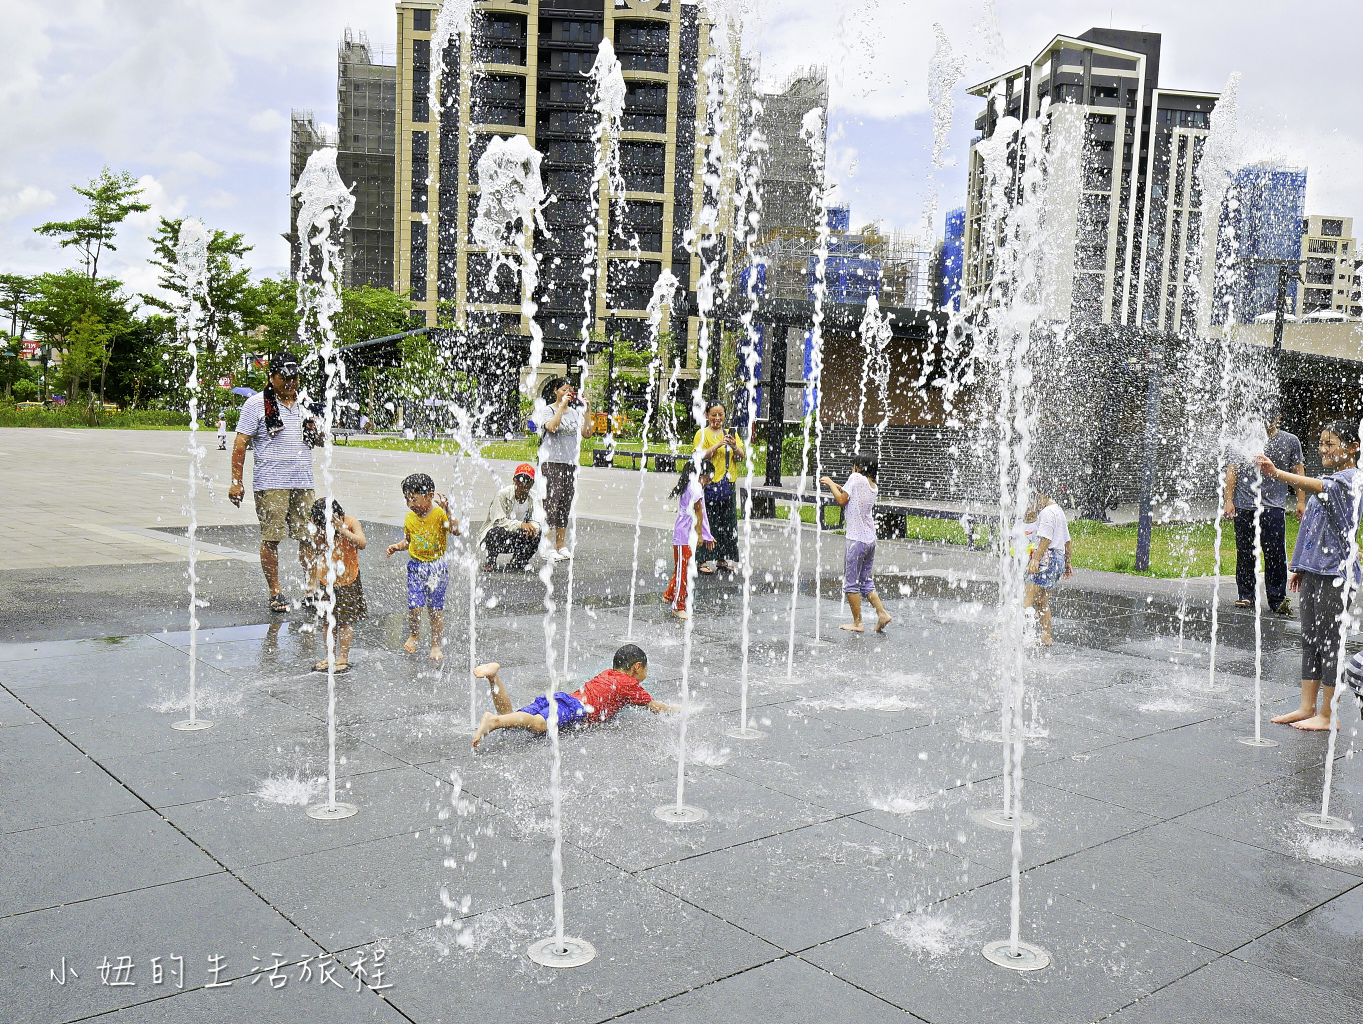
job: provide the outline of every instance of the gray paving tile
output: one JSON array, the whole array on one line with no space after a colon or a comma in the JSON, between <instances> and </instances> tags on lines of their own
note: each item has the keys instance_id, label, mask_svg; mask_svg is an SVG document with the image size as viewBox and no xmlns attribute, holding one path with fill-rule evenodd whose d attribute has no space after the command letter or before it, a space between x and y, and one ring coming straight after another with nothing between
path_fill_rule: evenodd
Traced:
<instances>
[{"instance_id":1,"label":"gray paving tile","mask_svg":"<svg viewBox=\"0 0 1363 1024\"><path fill-rule=\"evenodd\" d=\"M268 989L263 981L254 986L238 981L230 987L209 989L202 987L139 1003L98 1020L118 1024L220 1024L224 1021L250 1021L254 1024L290 1024L324 1020L332 1024L399 1024L406 1019L384 999L370 991L355 992L355 980L337 971L334 976L347 987L339 989L330 984L323 987L316 984L316 971L314 967L314 981L305 985L292 980L279 990ZM296 966L289 974L292 979L301 972Z\"/></svg>"},{"instance_id":2,"label":"gray paving tile","mask_svg":"<svg viewBox=\"0 0 1363 1024\"><path fill-rule=\"evenodd\" d=\"M1252 1021L1256 1024L1306 1024L1363 1019L1363 1003L1354 998L1358 989L1341 991L1321 988L1230 957L1223 957L1122 1009L1111 1018L1112 1024L1165 1024L1173 1019L1183 1024L1224 1024L1229 1021Z\"/></svg>"},{"instance_id":3,"label":"gray paving tile","mask_svg":"<svg viewBox=\"0 0 1363 1024\"><path fill-rule=\"evenodd\" d=\"M754 1021L817 1021L821 1024L877 1024L918 1020L906 1012L794 956L789 956L623 1015L618 1019L626 1024L659 1024L704 1021L708 1024L747 1024Z\"/></svg>"},{"instance_id":4,"label":"gray paving tile","mask_svg":"<svg viewBox=\"0 0 1363 1024\"><path fill-rule=\"evenodd\" d=\"M892 917L905 906L923 905L957 893L982 881L963 872L955 858L935 855L917 844L849 818L810 826L645 871L641 877L678 896L791 952Z\"/></svg>"},{"instance_id":5,"label":"gray paving tile","mask_svg":"<svg viewBox=\"0 0 1363 1024\"><path fill-rule=\"evenodd\" d=\"M145 810L145 805L109 774L65 741L58 745L48 738L55 735L45 724L12 731L26 737L31 729L36 740L16 745L14 752L34 755L0 767L7 784L0 788L0 834L62 823L88 820Z\"/></svg>"},{"instance_id":6,"label":"gray paving tile","mask_svg":"<svg viewBox=\"0 0 1363 1024\"><path fill-rule=\"evenodd\" d=\"M1192 944L1050 892L1029 874L1023 880L1022 938L1045 948L1053 956L1050 968L1032 973L1017 973L988 963L979 952L986 941L1007 938L1010 884L1006 879L947 901L886 926L867 929L804 952L802 958L931 1022L945 1024L972 1024L984 1020L1005 1020L1035 1024L1079 1024L1100 1018L1196 968L1215 955Z\"/></svg>"},{"instance_id":7,"label":"gray paving tile","mask_svg":"<svg viewBox=\"0 0 1363 1024\"><path fill-rule=\"evenodd\" d=\"M1357 877L1320 865L1306 864L1284 855L1193 830L1168 821L1036 869L1028 876L1032 883L1224 953L1322 904L1358 884Z\"/></svg>"},{"instance_id":8,"label":"gray paving tile","mask_svg":"<svg viewBox=\"0 0 1363 1024\"><path fill-rule=\"evenodd\" d=\"M69 1020L136 1003L175 987L176 976L159 986L153 984L151 957L160 956L162 968L177 969L170 956L184 956L183 983L192 986L205 983L208 954L222 955L220 981L246 977L263 963L268 969L278 956L287 964L320 954L321 949L242 884L223 872L0 919L0 997L15 1022ZM129 956L135 967L125 978L132 986L102 985L97 965L105 959L115 964L120 956ZM58 986L49 975L64 955L80 977Z\"/></svg>"},{"instance_id":9,"label":"gray paving tile","mask_svg":"<svg viewBox=\"0 0 1363 1024\"><path fill-rule=\"evenodd\" d=\"M153 812L144 811L0 835L0 875L7 883L0 891L0 915L20 913L214 873L221 869L212 859Z\"/></svg>"},{"instance_id":10,"label":"gray paving tile","mask_svg":"<svg viewBox=\"0 0 1363 1024\"><path fill-rule=\"evenodd\" d=\"M1269 968L1285 976L1363 999L1363 985L1359 984L1358 967L1363 961L1363 882L1359 885L1261 937L1233 951L1233 957Z\"/></svg>"},{"instance_id":11,"label":"gray paving tile","mask_svg":"<svg viewBox=\"0 0 1363 1024\"><path fill-rule=\"evenodd\" d=\"M498 991L498 1024L541 1024L548 1019L562 1024L602 1021L772 960L781 954L777 948L636 879L622 876L565 893L565 934L584 937L598 949L596 959L581 968L559 971L534 965L524 954L532 940L553 934L552 899L464 919L461 944L453 927L418 933L385 942L398 986L389 996L393 1004L419 1021L456 1023L484 1018L489 991Z\"/></svg>"},{"instance_id":12,"label":"gray paving tile","mask_svg":"<svg viewBox=\"0 0 1363 1024\"><path fill-rule=\"evenodd\" d=\"M0 662L56 659L74 656L105 655L112 651L151 651L162 645L152 636L141 633L129 636L92 639L46 641L23 643L0 643Z\"/></svg>"},{"instance_id":13,"label":"gray paving tile","mask_svg":"<svg viewBox=\"0 0 1363 1024\"><path fill-rule=\"evenodd\" d=\"M0 729L29 725L36 723L40 720L20 701L8 692L0 689Z\"/></svg>"},{"instance_id":14,"label":"gray paving tile","mask_svg":"<svg viewBox=\"0 0 1363 1024\"><path fill-rule=\"evenodd\" d=\"M259 893L332 951L435 925L452 913L481 914L551 894L551 838L521 835L504 814L484 802L464 800L452 817L434 827L243 869L243 875ZM621 873L598 858L566 844L563 854L563 882L570 889Z\"/></svg>"}]
</instances>

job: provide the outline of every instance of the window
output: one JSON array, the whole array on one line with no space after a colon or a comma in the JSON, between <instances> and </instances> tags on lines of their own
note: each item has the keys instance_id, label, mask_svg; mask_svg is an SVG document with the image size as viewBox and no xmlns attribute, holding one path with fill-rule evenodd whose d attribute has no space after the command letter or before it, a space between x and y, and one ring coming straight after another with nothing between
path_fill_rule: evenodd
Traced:
<instances>
[{"instance_id":1,"label":"window","mask_svg":"<svg viewBox=\"0 0 1363 1024\"><path fill-rule=\"evenodd\" d=\"M593 67L595 54L590 52L559 50L551 50L541 56L541 65L545 64L546 56L548 70L563 73L586 73Z\"/></svg>"},{"instance_id":2,"label":"window","mask_svg":"<svg viewBox=\"0 0 1363 1024\"><path fill-rule=\"evenodd\" d=\"M587 22L575 20L567 21L554 20L549 22L549 34L552 41L570 42L599 43L601 38L601 22Z\"/></svg>"},{"instance_id":3,"label":"window","mask_svg":"<svg viewBox=\"0 0 1363 1024\"><path fill-rule=\"evenodd\" d=\"M1326 236L1335 237L1341 237L1343 233L1343 223L1342 219L1337 219L1323 218L1321 222L1321 234Z\"/></svg>"},{"instance_id":4,"label":"window","mask_svg":"<svg viewBox=\"0 0 1363 1024\"><path fill-rule=\"evenodd\" d=\"M430 74L429 69L421 70L414 68L413 72L411 106L413 122L422 123L429 122L429 102Z\"/></svg>"},{"instance_id":5,"label":"window","mask_svg":"<svg viewBox=\"0 0 1363 1024\"><path fill-rule=\"evenodd\" d=\"M430 40L418 39L413 41L413 51L412 64L414 68L422 68L429 69L431 62L431 47Z\"/></svg>"},{"instance_id":6,"label":"window","mask_svg":"<svg viewBox=\"0 0 1363 1024\"><path fill-rule=\"evenodd\" d=\"M1308 240L1308 252L1315 253L1336 253L1339 243L1321 238L1312 238Z\"/></svg>"},{"instance_id":7,"label":"window","mask_svg":"<svg viewBox=\"0 0 1363 1024\"><path fill-rule=\"evenodd\" d=\"M662 133L666 131L667 88L665 84L646 82L629 82L627 86L626 102L622 124L624 130Z\"/></svg>"},{"instance_id":8,"label":"window","mask_svg":"<svg viewBox=\"0 0 1363 1024\"><path fill-rule=\"evenodd\" d=\"M411 224L410 261L410 299L416 302L424 302L427 297L428 224L414 220Z\"/></svg>"},{"instance_id":9,"label":"window","mask_svg":"<svg viewBox=\"0 0 1363 1024\"><path fill-rule=\"evenodd\" d=\"M413 212L427 212L429 191L427 182L430 174L429 152L430 136L427 131L412 132L411 143L411 208Z\"/></svg>"},{"instance_id":10,"label":"window","mask_svg":"<svg viewBox=\"0 0 1363 1024\"><path fill-rule=\"evenodd\" d=\"M548 97L550 102L572 104L585 104L589 99L587 83L582 81L562 81L554 80L547 83L548 87Z\"/></svg>"},{"instance_id":11,"label":"window","mask_svg":"<svg viewBox=\"0 0 1363 1024\"><path fill-rule=\"evenodd\" d=\"M627 190L657 193L664 192L665 160L665 147L661 143L621 141L620 147L622 171Z\"/></svg>"},{"instance_id":12,"label":"window","mask_svg":"<svg viewBox=\"0 0 1363 1024\"><path fill-rule=\"evenodd\" d=\"M661 272L661 263L647 261L609 260L607 267L607 297L609 304L618 309L642 310L647 308L654 286Z\"/></svg>"},{"instance_id":13,"label":"window","mask_svg":"<svg viewBox=\"0 0 1363 1024\"><path fill-rule=\"evenodd\" d=\"M632 249L636 236L638 248L641 252L662 252L663 204L658 203L633 201L626 204L612 203L610 211L610 237L609 248L613 250Z\"/></svg>"},{"instance_id":14,"label":"window","mask_svg":"<svg viewBox=\"0 0 1363 1024\"><path fill-rule=\"evenodd\" d=\"M431 31L431 11L428 9L419 9L413 11L413 31L427 32Z\"/></svg>"}]
</instances>

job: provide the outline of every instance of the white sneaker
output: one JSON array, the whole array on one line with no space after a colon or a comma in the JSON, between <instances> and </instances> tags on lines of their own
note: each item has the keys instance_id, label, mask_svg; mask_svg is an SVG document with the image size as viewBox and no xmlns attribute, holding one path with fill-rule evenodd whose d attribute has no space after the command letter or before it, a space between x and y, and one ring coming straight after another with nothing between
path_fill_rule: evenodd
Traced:
<instances>
[{"instance_id":1,"label":"white sneaker","mask_svg":"<svg viewBox=\"0 0 1363 1024\"><path fill-rule=\"evenodd\" d=\"M565 561L569 560L573 557L570 551L565 548L558 548L553 557L555 561Z\"/></svg>"}]
</instances>

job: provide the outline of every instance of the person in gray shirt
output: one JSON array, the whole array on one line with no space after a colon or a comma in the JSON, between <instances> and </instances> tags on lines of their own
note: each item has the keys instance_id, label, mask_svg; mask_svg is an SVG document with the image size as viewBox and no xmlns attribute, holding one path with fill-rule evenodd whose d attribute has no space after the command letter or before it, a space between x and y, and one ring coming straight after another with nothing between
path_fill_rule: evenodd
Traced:
<instances>
[{"instance_id":1,"label":"person in gray shirt","mask_svg":"<svg viewBox=\"0 0 1363 1024\"><path fill-rule=\"evenodd\" d=\"M1234 521L1236 556L1237 608L1254 607L1257 582L1257 553L1255 549L1256 486L1262 489L1262 512L1259 518L1260 543L1265 565L1265 589L1268 606L1282 616L1291 617L1292 609L1287 593L1286 516L1289 506L1299 521L1306 509L1306 492L1298 488L1294 507L1290 501L1293 489L1281 480L1265 476L1250 461L1229 464L1225 479L1224 516ZM1297 475L1304 473L1303 450L1299 438L1279 428L1281 417L1276 405L1270 402L1264 406L1263 415L1267 436L1264 453L1273 464Z\"/></svg>"}]
</instances>

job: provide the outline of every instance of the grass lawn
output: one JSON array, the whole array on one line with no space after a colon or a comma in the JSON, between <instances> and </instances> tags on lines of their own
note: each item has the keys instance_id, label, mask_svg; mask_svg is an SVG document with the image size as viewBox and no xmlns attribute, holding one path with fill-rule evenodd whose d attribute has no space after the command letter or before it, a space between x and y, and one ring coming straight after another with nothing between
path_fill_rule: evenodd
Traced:
<instances>
[{"instance_id":1,"label":"grass lawn","mask_svg":"<svg viewBox=\"0 0 1363 1024\"><path fill-rule=\"evenodd\" d=\"M462 453L462 448L453 438L427 439L380 438L371 440L351 440L349 446L388 450L455 455ZM481 447L481 456L486 459L511 460L533 462L537 460L538 440L531 438L521 438L509 442L489 441ZM604 437L585 438L581 448L580 465L592 466L592 451L605 447ZM617 439L616 449L639 450L639 442ZM648 452L666 453L671 450L666 443L649 443ZM678 450L683 455L690 454L690 446L684 446Z\"/></svg>"}]
</instances>

